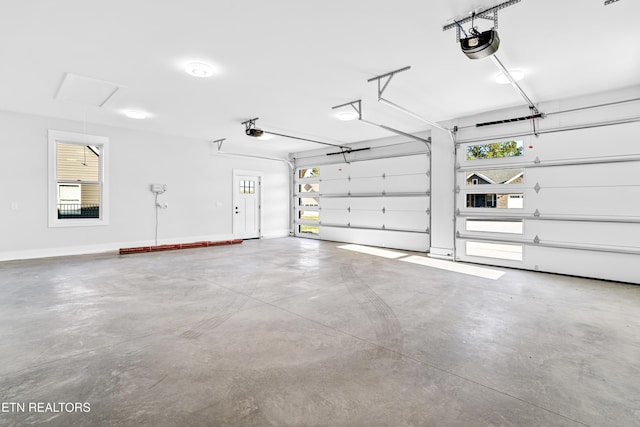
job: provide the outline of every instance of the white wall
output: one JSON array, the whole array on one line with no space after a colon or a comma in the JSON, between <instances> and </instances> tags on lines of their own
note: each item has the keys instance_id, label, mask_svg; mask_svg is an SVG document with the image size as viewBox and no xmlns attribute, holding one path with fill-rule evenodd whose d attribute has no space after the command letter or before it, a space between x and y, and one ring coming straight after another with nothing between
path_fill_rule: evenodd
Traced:
<instances>
[{"instance_id":1,"label":"white wall","mask_svg":"<svg viewBox=\"0 0 640 427\"><path fill-rule=\"evenodd\" d=\"M289 231L289 168L284 162L219 155L215 144L205 141L89 124L77 122L0 111L0 186L0 260L108 251L124 247L154 244L154 197L148 188L151 183L167 183L168 191L159 198L169 204L169 208L159 212L159 244L228 239L232 237L232 172L234 168L264 172L262 216L262 234L266 237L286 236ZM108 226L48 228L47 223L47 133L49 129L105 136L110 138L110 222ZM233 151L233 142L228 140L222 150Z\"/></svg>"}]
</instances>

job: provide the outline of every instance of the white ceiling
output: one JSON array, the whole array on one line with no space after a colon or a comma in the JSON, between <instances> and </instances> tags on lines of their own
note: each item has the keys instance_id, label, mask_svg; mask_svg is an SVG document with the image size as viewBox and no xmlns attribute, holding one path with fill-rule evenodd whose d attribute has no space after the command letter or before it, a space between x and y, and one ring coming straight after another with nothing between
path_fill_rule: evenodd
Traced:
<instances>
[{"instance_id":1,"label":"white ceiling","mask_svg":"<svg viewBox=\"0 0 640 427\"><path fill-rule=\"evenodd\" d=\"M493 83L497 70L489 59L470 60L461 53L452 30L443 33L442 26L472 10L499 4L500 0L409 0L393 1L364 0L308 2L297 0L251 0L217 1L206 0L150 1L27 0L10 2L0 16L0 109L211 140L226 138L223 151L283 154L320 147L314 144L283 138L259 141L245 136L241 121L255 117L264 129L335 143L348 142L391 136L386 131L356 122L339 122L330 107L362 97L364 118L411 132L428 129L423 123L376 103L376 83L367 83L368 78L406 66L413 68L394 77L384 96L429 119L438 121L523 103L512 87ZM500 11L499 34L502 42L497 55L506 66L526 71L522 86L534 102L603 91L640 84L640 0L622 0L604 7L604 0L526 0ZM66 72L125 85L102 109L53 98ZM217 66L218 75L205 79L191 77L182 70L188 60L202 60ZM148 111L153 117L143 121L128 119L121 112L127 109Z\"/></svg>"}]
</instances>

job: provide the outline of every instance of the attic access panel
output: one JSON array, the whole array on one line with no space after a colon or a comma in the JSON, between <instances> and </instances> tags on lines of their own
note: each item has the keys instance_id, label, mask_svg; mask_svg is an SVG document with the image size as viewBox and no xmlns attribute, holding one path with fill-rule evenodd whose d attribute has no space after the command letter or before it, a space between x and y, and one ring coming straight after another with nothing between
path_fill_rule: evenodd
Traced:
<instances>
[{"instance_id":1,"label":"attic access panel","mask_svg":"<svg viewBox=\"0 0 640 427\"><path fill-rule=\"evenodd\" d=\"M102 107L121 89L126 86L107 81L71 73L66 74L57 91L54 98L59 100L97 107Z\"/></svg>"}]
</instances>

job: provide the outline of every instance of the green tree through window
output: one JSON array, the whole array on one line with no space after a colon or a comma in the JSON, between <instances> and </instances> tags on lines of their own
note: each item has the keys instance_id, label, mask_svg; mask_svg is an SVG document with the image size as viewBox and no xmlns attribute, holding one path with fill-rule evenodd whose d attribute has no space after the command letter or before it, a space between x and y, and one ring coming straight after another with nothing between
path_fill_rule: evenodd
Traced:
<instances>
[{"instance_id":1,"label":"green tree through window","mask_svg":"<svg viewBox=\"0 0 640 427\"><path fill-rule=\"evenodd\" d=\"M468 146L466 150L466 159L469 160L510 157L523 156L523 141L505 141L505 142Z\"/></svg>"}]
</instances>

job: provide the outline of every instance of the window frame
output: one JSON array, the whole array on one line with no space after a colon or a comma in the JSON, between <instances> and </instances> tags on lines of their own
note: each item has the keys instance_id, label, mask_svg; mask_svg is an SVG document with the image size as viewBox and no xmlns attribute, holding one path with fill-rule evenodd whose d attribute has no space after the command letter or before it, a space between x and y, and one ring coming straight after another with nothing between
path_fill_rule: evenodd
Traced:
<instances>
[{"instance_id":1,"label":"window frame","mask_svg":"<svg viewBox=\"0 0 640 427\"><path fill-rule=\"evenodd\" d=\"M108 165L109 159L109 138L104 136L90 135L82 133L50 130L48 132L48 161L49 165L48 178L48 203L47 210L49 227L71 227L104 226L109 224L109 169ZM63 143L100 147L98 181L100 188L100 201L99 218L67 218L59 219L57 203L58 195L57 162L57 146L58 142Z\"/></svg>"}]
</instances>

